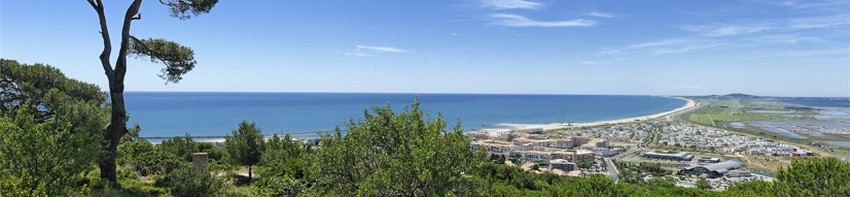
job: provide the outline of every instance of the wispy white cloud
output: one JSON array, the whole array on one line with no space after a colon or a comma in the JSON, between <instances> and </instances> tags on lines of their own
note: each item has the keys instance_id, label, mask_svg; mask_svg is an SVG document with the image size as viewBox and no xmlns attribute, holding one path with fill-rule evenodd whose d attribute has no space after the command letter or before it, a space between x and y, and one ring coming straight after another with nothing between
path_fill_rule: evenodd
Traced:
<instances>
[{"instance_id":1,"label":"wispy white cloud","mask_svg":"<svg viewBox=\"0 0 850 197\"><path fill-rule=\"evenodd\" d=\"M579 63L587 65L604 65L611 64L611 62L609 61L598 61L590 60L586 60L584 61L580 61Z\"/></svg>"},{"instance_id":2,"label":"wispy white cloud","mask_svg":"<svg viewBox=\"0 0 850 197\"><path fill-rule=\"evenodd\" d=\"M845 0L804 0L800 1L790 0L761 0L759 1L770 5L787 7L797 9L836 9L834 8L843 9L847 9L840 6L846 6L849 2Z\"/></svg>"},{"instance_id":3,"label":"wispy white cloud","mask_svg":"<svg viewBox=\"0 0 850 197\"><path fill-rule=\"evenodd\" d=\"M514 27L585 27L594 26L597 21L581 19L577 19L554 21L541 21L533 20L523 16L512 14L498 13L489 15L490 19L491 18L495 20L491 23L495 25Z\"/></svg>"},{"instance_id":4,"label":"wispy white cloud","mask_svg":"<svg viewBox=\"0 0 850 197\"><path fill-rule=\"evenodd\" d=\"M375 56L386 53L410 53L411 51L398 48L394 47L384 46L374 46L356 45L354 51L345 53L345 55L352 56L366 57Z\"/></svg>"},{"instance_id":5,"label":"wispy white cloud","mask_svg":"<svg viewBox=\"0 0 850 197\"><path fill-rule=\"evenodd\" d=\"M789 20L790 24L785 28L790 29L812 29L827 28L847 26L850 25L850 16L844 14L839 15L835 15L812 17L805 17L793 18Z\"/></svg>"},{"instance_id":6,"label":"wispy white cloud","mask_svg":"<svg viewBox=\"0 0 850 197\"><path fill-rule=\"evenodd\" d=\"M612 54L633 53L653 55L660 55L684 53L696 50L712 48L728 45L728 43L711 40L695 39L668 39L666 40L662 40L635 44L623 47L602 50L601 54Z\"/></svg>"},{"instance_id":7,"label":"wispy white cloud","mask_svg":"<svg viewBox=\"0 0 850 197\"><path fill-rule=\"evenodd\" d=\"M835 14L833 15L828 15L808 17L800 17L785 19L778 19L755 21L739 22L735 23L725 24L695 25L685 26L681 28L682 30L700 33L701 35L713 37L728 36L768 32L780 33L787 32L792 32L813 29L846 28L850 25L850 15L844 14Z\"/></svg>"},{"instance_id":8,"label":"wispy white cloud","mask_svg":"<svg viewBox=\"0 0 850 197\"><path fill-rule=\"evenodd\" d=\"M617 16L613 14L604 12L593 11L595 12L591 12L585 13L585 15L598 17L607 18L616 18Z\"/></svg>"},{"instance_id":9,"label":"wispy white cloud","mask_svg":"<svg viewBox=\"0 0 850 197\"><path fill-rule=\"evenodd\" d=\"M544 7L544 4L536 2L525 0L480 0L480 6L487 8L500 10L509 9L538 9Z\"/></svg>"},{"instance_id":10,"label":"wispy white cloud","mask_svg":"<svg viewBox=\"0 0 850 197\"><path fill-rule=\"evenodd\" d=\"M728 45L728 43L701 43L699 44L692 44L681 46L665 48L662 48L651 51L652 56L653 55L657 55L674 54L690 52L690 51L704 49L719 47Z\"/></svg>"},{"instance_id":11,"label":"wispy white cloud","mask_svg":"<svg viewBox=\"0 0 850 197\"><path fill-rule=\"evenodd\" d=\"M796 34L777 34L775 35L770 35L760 36L750 39L756 42L763 44L797 44L804 43L823 42L828 41L821 38L808 36L804 36Z\"/></svg>"},{"instance_id":12,"label":"wispy white cloud","mask_svg":"<svg viewBox=\"0 0 850 197\"><path fill-rule=\"evenodd\" d=\"M746 26L724 25L694 25L690 26L687 26L680 28L687 31L697 32L705 36L713 37L728 36L732 36L736 35L756 33L767 29L767 27L759 26Z\"/></svg>"}]
</instances>

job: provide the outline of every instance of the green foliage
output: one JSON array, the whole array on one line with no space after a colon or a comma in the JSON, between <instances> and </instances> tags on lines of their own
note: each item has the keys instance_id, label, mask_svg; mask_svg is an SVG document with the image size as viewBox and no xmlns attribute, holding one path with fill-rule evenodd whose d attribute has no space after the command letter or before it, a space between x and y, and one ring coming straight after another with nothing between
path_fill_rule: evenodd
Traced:
<instances>
[{"instance_id":1,"label":"green foliage","mask_svg":"<svg viewBox=\"0 0 850 197\"><path fill-rule=\"evenodd\" d=\"M167 195L168 191L163 188L157 187L145 180L141 179L139 175L129 169L121 168L117 170L117 175L119 186L100 178L100 170L93 168L85 176L88 183L84 189L89 191L82 191L78 193L84 194L88 193L91 196L100 197L98 196L109 197L117 196L126 197L149 197ZM81 196L74 193L76 192L65 192L64 194L68 196Z\"/></svg>"},{"instance_id":2,"label":"green foliage","mask_svg":"<svg viewBox=\"0 0 850 197\"><path fill-rule=\"evenodd\" d=\"M234 130L232 136L227 136L225 139L225 145L231 162L240 165L249 166L249 178L253 178L252 173L252 166L256 165L260 161L264 147L264 140L260 130L256 127L255 123L249 123L246 121L240 122L239 129Z\"/></svg>"},{"instance_id":3,"label":"green foliage","mask_svg":"<svg viewBox=\"0 0 850 197\"><path fill-rule=\"evenodd\" d=\"M158 187L167 188L172 196L216 196L221 195L222 189L226 187L225 181L205 171L196 170L193 166L186 164L157 180L154 185Z\"/></svg>"},{"instance_id":4,"label":"green foliage","mask_svg":"<svg viewBox=\"0 0 850 197\"><path fill-rule=\"evenodd\" d=\"M194 152L204 152L208 153L209 159L216 161L221 161L226 157L227 153L227 151L223 146L212 143L206 142L195 142L196 151Z\"/></svg>"},{"instance_id":5,"label":"green foliage","mask_svg":"<svg viewBox=\"0 0 850 197\"><path fill-rule=\"evenodd\" d=\"M176 83L180 81L184 75L192 70L197 62L194 59L194 53L192 49L174 42L163 39L154 39L150 38L145 40L134 39L129 52L140 57L148 57L153 63L161 62L166 65L159 76L169 82Z\"/></svg>"},{"instance_id":6,"label":"green foliage","mask_svg":"<svg viewBox=\"0 0 850 197\"><path fill-rule=\"evenodd\" d=\"M16 176L11 176L0 174L0 191L2 191L2 196L18 197L19 196L47 196L47 191L46 186L44 182L40 182L25 172L23 174Z\"/></svg>"},{"instance_id":7,"label":"green foliage","mask_svg":"<svg viewBox=\"0 0 850 197\"><path fill-rule=\"evenodd\" d=\"M281 138L275 135L266 142L259 165L259 169L262 176L260 179L252 183L253 194L257 196L297 196L302 194L308 187L305 177L308 162L303 156L311 153L309 148L295 141L288 134Z\"/></svg>"},{"instance_id":8,"label":"green foliage","mask_svg":"<svg viewBox=\"0 0 850 197\"><path fill-rule=\"evenodd\" d=\"M145 152L136 157L129 161L127 165L131 167L134 171L138 172L141 176L147 176L153 174L166 174L171 172L179 167L184 163L180 158L178 158L172 154L161 151L151 151L149 152Z\"/></svg>"},{"instance_id":9,"label":"green foliage","mask_svg":"<svg viewBox=\"0 0 850 197\"><path fill-rule=\"evenodd\" d=\"M579 163L578 163L577 167L580 168L584 169L591 168L592 166L592 162L590 161L583 161Z\"/></svg>"},{"instance_id":10,"label":"green foliage","mask_svg":"<svg viewBox=\"0 0 850 197\"><path fill-rule=\"evenodd\" d=\"M192 142L190 136L184 137L175 137L171 139L166 139L160 147L156 147L145 139L135 139L124 143L119 146L119 163L123 166L143 176L155 175L169 173L184 163L191 159L191 154L197 146L195 142ZM176 155L182 153L182 158Z\"/></svg>"},{"instance_id":11,"label":"green foliage","mask_svg":"<svg viewBox=\"0 0 850 197\"><path fill-rule=\"evenodd\" d=\"M102 138L92 132L80 131L69 123L62 122L55 120L42 123L37 122L31 112L31 106L22 106L14 118L0 116L0 172L13 177L32 176L34 184L30 185L34 189L41 184L45 185L49 194L55 194L67 187L72 186L79 180L76 175L84 171L100 157L103 149L100 142Z\"/></svg>"},{"instance_id":12,"label":"green foliage","mask_svg":"<svg viewBox=\"0 0 850 197\"><path fill-rule=\"evenodd\" d=\"M262 175L266 177L289 177L297 179L304 178L307 164L302 155L310 153L308 148L304 147L301 143L294 141L288 134L281 138L275 135L266 142L259 165L259 169Z\"/></svg>"},{"instance_id":13,"label":"green foliage","mask_svg":"<svg viewBox=\"0 0 850 197\"><path fill-rule=\"evenodd\" d=\"M75 176L84 171L105 153L102 133L108 122L108 107L104 104L106 96L97 86L68 78L57 69L47 65L38 64L32 65L21 64L12 60L0 59L0 170L6 177L21 178L25 174L32 177L33 187L43 183L47 193L53 195L69 189L78 190L80 177Z\"/></svg>"},{"instance_id":14,"label":"green foliage","mask_svg":"<svg viewBox=\"0 0 850 197\"><path fill-rule=\"evenodd\" d=\"M297 196L301 194L307 187L307 186L304 180L291 178L288 176L277 176L265 177L265 176L260 179L252 183L253 193L257 196Z\"/></svg>"},{"instance_id":15,"label":"green foliage","mask_svg":"<svg viewBox=\"0 0 850 197\"><path fill-rule=\"evenodd\" d=\"M777 182L774 183L774 193L781 195L808 196L850 196L850 164L840 161L835 158L811 158L813 159L795 160L789 168L780 169L777 174Z\"/></svg>"},{"instance_id":16,"label":"green foliage","mask_svg":"<svg viewBox=\"0 0 850 197\"><path fill-rule=\"evenodd\" d=\"M657 163L645 163L633 164L629 163L615 162L617 168L620 172L619 177L624 181L630 183L638 183L643 181L643 174L649 174L657 177L671 174L672 172L661 167L661 165Z\"/></svg>"},{"instance_id":17,"label":"green foliage","mask_svg":"<svg viewBox=\"0 0 850 197\"><path fill-rule=\"evenodd\" d=\"M160 188L153 185L149 183L144 182L137 178L131 179L126 178L122 179L118 179L121 186L121 191L128 196L140 197L149 196L151 197L156 196L161 196L168 193L166 189Z\"/></svg>"},{"instance_id":18,"label":"green foliage","mask_svg":"<svg viewBox=\"0 0 850 197\"><path fill-rule=\"evenodd\" d=\"M501 164L505 163L506 159L504 155L493 154L491 155L490 156L490 160L494 162L494 163Z\"/></svg>"},{"instance_id":19,"label":"green foliage","mask_svg":"<svg viewBox=\"0 0 850 197\"><path fill-rule=\"evenodd\" d=\"M196 143L192 139L190 135L186 134L185 136L181 137L176 136L169 139L163 140L159 146L160 149L164 151L175 155L187 162L192 162L192 154L197 150Z\"/></svg>"},{"instance_id":20,"label":"green foliage","mask_svg":"<svg viewBox=\"0 0 850 197\"><path fill-rule=\"evenodd\" d=\"M126 142L122 144L118 147L119 159L117 159L121 162L129 162L126 160L131 160L131 159L139 157L141 154L157 150L155 146L146 140L141 140L135 140Z\"/></svg>"},{"instance_id":21,"label":"green foliage","mask_svg":"<svg viewBox=\"0 0 850 197\"><path fill-rule=\"evenodd\" d=\"M204 13L208 13L215 5L219 0L165 0L160 2L168 6L170 10L172 17L176 17L182 20L189 19L192 15L196 16Z\"/></svg>"},{"instance_id":22,"label":"green foliage","mask_svg":"<svg viewBox=\"0 0 850 197\"><path fill-rule=\"evenodd\" d=\"M696 181L695 185L698 189L709 190L707 189L712 189L712 187L708 181L704 179L698 179L700 180Z\"/></svg>"},{"instance_id":23,"label":"green foliage","mask_svg":"<svg viewBox=\"0 0 850 197\"><path fill-rule=\"evenodd\" d=\"M321 145L312 158L309 172L314 183L312 190L320 195L343 196L423 196L430 195L434 196L457 195L465 196L474 191L471 181L463 176L463 173L471 172L474 166L483 161L483 155L478 155L469 150L469 139L462 135L462 131L459 126L447 132L445 122L439 114L434 120L426 120L425 113L419 109L418 100L405 112L396 114L389 106L375 107L369 112L365 112L365 119L359 122L349 121L347 135L343 136L337 131L336 135L323 137Z\"/></svg>"},{"instance_id":24,"label":"green foliage","mask_svg":"<svg viewBox=\"0 0 850 197\"><path fill-rule=\"evenodd\" d=\"M72 103L88 104L91 106L100 106L105 102L106 96L97 86L66 77L60 70L48 65L38 64L31 65L21 64L14 60L0 59L0 115L7 113L12 113L16 112L19 106L28 105L39 106L36 108L31 109L38 119L46 119L52 116L57 108Z\"/></svg>"}]
</instances>

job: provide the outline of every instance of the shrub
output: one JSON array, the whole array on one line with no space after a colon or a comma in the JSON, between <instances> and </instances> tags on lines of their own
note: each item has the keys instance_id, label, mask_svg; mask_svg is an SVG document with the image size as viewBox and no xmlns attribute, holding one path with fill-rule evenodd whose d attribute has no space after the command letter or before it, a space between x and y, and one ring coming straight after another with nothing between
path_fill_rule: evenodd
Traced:
<instances>
[{"instance_id":1,"label":"shrub","mask_svg":"<svg viewBox=\"0 0 850 197\"><path fill-rule=\"evenodd\" d=\"M160 151L143 152L135 158L131 159L127 165L131 167L131 169L143 176L147 176L151 174L162 174L169 173L176 169L185 162L181 161L182 160L173 154Z\"/></svg>"},{"instance_id":2,"label":"shrub","mask_svg":"<svg viewBox=\"0 0 850 197\"><path fill-rule=\"evenodd\" d=\"M213 175L206 171L198 171L193 166L186 164L169 173L157 180L154 185L158 187L167 188L173 196L215 196L220 193L221 188L225 187L225 181Z\"/></svg>"},{"instance_id":3,"label":"shrub","mask_svg":"<svg viewBox=\"0 0 850 197\"><path fill-rule=\"evenodd\" d=\"M291 178L286 176L280 177L263 177L256 181L252 183L253 193L258 196L298 196L302 191L306 189L306 184L302 180L296 179Z\"/></svg>"}]
</instances>

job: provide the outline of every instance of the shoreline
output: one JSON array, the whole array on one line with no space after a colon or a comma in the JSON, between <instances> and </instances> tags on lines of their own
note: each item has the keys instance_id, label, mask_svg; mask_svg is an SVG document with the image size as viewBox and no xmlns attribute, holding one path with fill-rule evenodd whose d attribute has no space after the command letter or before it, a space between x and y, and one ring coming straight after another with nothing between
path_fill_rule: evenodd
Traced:
<instances>
[{"instance_id":1,"label":"shoreline","mask_svg":"<svg viewBox=\"0 0 850 197\"><path fill-rule=\"evenodd\" d=\"M527 129L542 129L545 131L560 129L583 127L589 127L607 125L621 124L625 123L650 120L665 117L669 115L687 110L697 106L697 104L694 100L678 97L667 97L684 100L687 102L684 106L668 111L642 116L625 118L612 120L572 123L560 123L538 124L503 123L495 124L492 126L502 127L506 127L506 129L490 128L478 129L473 131L482 131L486 132L490 131L516 130Z\"/></svg>"},{"instance_id":2,"label":"shoreline","mask_svg":"<svg viewBox=\"0 0 850 197\"><path fill-rule=\"evenodd\" d=\"M666 117L666 116L691 109L697 106L697 104L694 100L678 97L672 97L666 96L664 97L678 99L686 101L686 105L671 110L643 116L625 118L612 120L596 121L589 122L567 123L562 122L560 123L536 124L506 123L499 123L491 125L488 127L470 130L465 131L468 133L471 132L480 132L493 134L497 134L513 130L532 129L540 129L547 131L559 129L563 129L583 127L589 127L620 124L632 122L643 121ZM193 139L198 142L219 143L224 143L224 137L199 137L198 139L196 135ZM155 140L147 139L156 145L165 139ZM313 137L308 137L306 138L293 138L296 139L309 139ZM270 136L265 136L265 138L270 138ZM153 137L157 139L162 137ZM149 137L141 137L144 138L151 138Z\"/></svg>"}]
</instances>

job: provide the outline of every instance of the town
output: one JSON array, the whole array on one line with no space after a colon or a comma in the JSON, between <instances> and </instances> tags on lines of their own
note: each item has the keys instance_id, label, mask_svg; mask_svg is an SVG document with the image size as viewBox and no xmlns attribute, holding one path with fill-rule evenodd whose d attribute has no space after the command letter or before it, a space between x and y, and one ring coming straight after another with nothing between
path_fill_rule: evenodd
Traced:
<instances>
[{"instance_id":1,"label":"town","mask_svg":"<svg viewBox=\"0 0 850 197\"><path fill-rule=\"evenodd\" d=\"M482 129L465 134L472 139L471 146L472 151L484 151L492 158L503 161L509 165L517 165L526 170L540 173L547 172L561 175L578 176L593 174L603 174L615 180L647 180L655 178L666 178L674 180L677 186L688 187L696 187L700 184L707 184L710 188L722 190L733 184L755 180L771 180L769 161L788 162L787 158L816 156L816 153L799 146L759 137L754 137L665 117L652 120L610 125L549 130L540 128L504 129ZM658 169L653 172L643 171L634 169Z\"/></svg>"}]
</instances>

